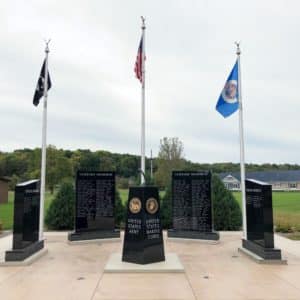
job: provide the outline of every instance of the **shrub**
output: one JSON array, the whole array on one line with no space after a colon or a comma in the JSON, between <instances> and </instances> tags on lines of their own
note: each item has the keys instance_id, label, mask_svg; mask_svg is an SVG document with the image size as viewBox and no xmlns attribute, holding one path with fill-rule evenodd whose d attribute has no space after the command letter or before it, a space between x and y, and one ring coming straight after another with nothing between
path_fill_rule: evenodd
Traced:
<instances>
[{"instance_id":1,"label":"shrub","mask_svg":"<svg viewBox=\"0 0 300 300\"><path fill-rule=\"evenodd\" d=\"M166 192L163 198L162 200L161 198L161 204L160 215L163 228L167 229L172 227L172 195L171 186L168 186L166 190Z\"/></svg>"},{"instance_id":2,"label":"shrub","mask_svg":"<svg viewBox=\"0 0 300 300\"><path fill-rule=\"evenodd\" d=\"M73 185L69 182L64 182L60 187L58 191L56 196L51 203L46 214L45 222L48 228L54 230L66 230L73 229L74 225L75 205L75 193Z\"/></svg>"},{"instance_id":3,"label":"shrub","mask_svg":"<svg viewBox=\"0 0 300 300\"><path fill-rule=\"evenodd\" d=\"M125 220L125 216L126 212L125 211L125 207L122 202L119 191L117 190L116 189L115 198L115 209L114 213L115 219L115 225L120 228L124 227Z\"/></svg>"},{"instance_id":4,"label":"shrub","mask_svg":"<svg viewBox=\"0 0 300 300\"><path fill-rule=\"evenodd\" d=\"M226 189L223 183L217 175L213 174L212 179L212 196L214 228L216 230L239 230L242 224L242 216L240 208L237 202L234 197L230 191ZM168 228L172 227L172 205L171 186L168 186L165 195L162 200L161 211L161 217L163 228Z\"/></svg>"},{"instance_id":5,"label":"shrub","mask_svg":"<svg viewBox=\"0 0 300 300\"><path fill-rule=\"evenodd\" d=\"M231 192L228 190L226 188L221 180L217 174L213 174L212 179L212 194L213 210L214 230L239 230L242 224L242 215L241 210L237 202Z\"/></svg>"},{"instance_id":6,"label":"shrub","mask_svg":"<svg viewBox=\"0 0 300 300\"><path fill-rule=\"evenodd\" d=\"M121 189L128 189L129 187L129 179L127 178L121 177L117 179L117 187Z\"/></svg>"}]
</instances>

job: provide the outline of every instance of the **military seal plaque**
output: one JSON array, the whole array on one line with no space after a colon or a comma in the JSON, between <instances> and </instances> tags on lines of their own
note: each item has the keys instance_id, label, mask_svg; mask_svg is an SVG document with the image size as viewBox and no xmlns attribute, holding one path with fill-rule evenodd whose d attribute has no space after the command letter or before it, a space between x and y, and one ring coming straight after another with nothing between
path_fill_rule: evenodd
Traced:
<instances>
[{"instance_id":1,"label":"military seal plaque","mask_svg":"<svg viewBox=\"0 0 300 300\"><path fill-rule=\"evenodd\" d=\"M142 205L140 199L136 197L132 198L129 202L129 210L132 212L130 213L136 214L140 212Z\"/></svg>"},{"instance_id":2,"label":"military seal plaque","mask_svg":"<svg viewBox=\"0 0 300 300\"><path fill-rule=\"evenodd\" d=\"M152 197L153 198L149 198L146 202L146 209L149 214L155 214L159 208L159 207L158 203L156 199Z\"/></svg>"}]
</instances>

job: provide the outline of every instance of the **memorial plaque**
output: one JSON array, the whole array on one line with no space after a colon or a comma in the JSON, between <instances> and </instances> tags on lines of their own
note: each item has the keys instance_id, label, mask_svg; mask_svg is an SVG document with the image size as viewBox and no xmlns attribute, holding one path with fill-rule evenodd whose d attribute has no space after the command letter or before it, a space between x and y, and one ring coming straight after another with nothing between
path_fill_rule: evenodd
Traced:
<instances>
[{"instance_id":1,"label":"memorial plaque","mask_svg":"<svg viewBox=\"0 0 300 300\"><path fill-rule=\"evenodd\" d=\"M172 202L173 224L173 228L168 231L168 237L188 238L214 240L219 240L219 234L213 231L212 209L211 190L211 173L206 171L188 172L190 171L173 171L172 176Z\"/></svg>"},{"instance_id":2,"label":"memorial plaque","mask_svg":"<svg viewBox=\"0 0 300 300\"><path fill-rule=\"evenodd\" d=\"M14 213L13 242L12 250L6 252L5 261L20 261L25 259L44 247L44 241L39 241L39 225L40 203L40 180L32 180L16 185L15 190Z\"/></svg>"},{"instance_id":3,"label":"memorial plaque","mask_svg":"<svg viewBox=\"0 0 300 300\"><path fill-rule=\"evenodd\" d=\"M161 220L160 219L160 206L158 188L150 186L143 186L141 187L131 187L129 191L129 195L127 207L127 213L125 233L123 249L122 261L140 264L145 264L157 262L165 260L163 240Z\"/></svg>"},{"instance_id":4,"label":"memorial plaque","mask_svg":"<svg viewBox=\"0 0 300 300\"><path fill-rule=\"evenodd\" d=\"M73 241L78 240L84 240L120 237L120 231L115 229L114 211L115 203L115 172L78 171L76 179L76 199L75 222L75 232L70 234L69 235L69 240Z\"/></svg>"},{"instance_id":5,"label":"memorial plaque","mask_svg":"<svg viewBox=\"0 0 300 300\"><path fill-rule=\"evenodd\" d=\"M245 180L246 186L246 205L247 227L247 240L243 239L243 247L251 251L265 259L281 259L281 251L278 249L274 249L273 217L272 202L272 186L266 183L250 179Z\"/></svg>"}]
</instances>

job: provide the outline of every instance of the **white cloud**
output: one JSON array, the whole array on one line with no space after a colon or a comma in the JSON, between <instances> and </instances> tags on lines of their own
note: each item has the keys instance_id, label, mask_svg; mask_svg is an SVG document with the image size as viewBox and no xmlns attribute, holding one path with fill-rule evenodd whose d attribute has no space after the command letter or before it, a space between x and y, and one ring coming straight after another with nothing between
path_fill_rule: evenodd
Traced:
<instances>
[{"instance_id":1,"label":"white cloud","mask_svg":"<svg viewBox=\"0 0 300 300\"><path fill-rule=\"evenodd\" d=\"M41 119L42 107L35 108L31 103L34 89L43 59L43 39L51 37L49 66L53 84L49 93L48 142L64 148L80 148L105 149L117 152L139 153L140 123L140 83L134 78L133 68L140 35L140 15L145 15L147 24L146 39L146 78L147 153L152 149L157 152L160 138L164 136L177 136L184 142L186 158L198 162L239 161L238 118L237 114L225 120L215 110L216 101L235 60L233 41L241 39L246 152L246 160L250 162L283 162L300 163L299 153L300 147L298 118L300 108L299 95L300 64L299 59L300 4L296 1L254 1L248 2L235 0L223 1L109 1L7 1L1 2L0 20L0 70L1 150L41 146Z\"/></svg>"}]
</instances>

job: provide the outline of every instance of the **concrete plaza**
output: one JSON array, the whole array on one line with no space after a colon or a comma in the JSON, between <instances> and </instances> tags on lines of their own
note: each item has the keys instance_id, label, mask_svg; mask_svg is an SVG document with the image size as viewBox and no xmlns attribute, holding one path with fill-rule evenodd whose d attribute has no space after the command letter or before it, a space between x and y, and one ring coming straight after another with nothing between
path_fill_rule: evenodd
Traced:
<instances>
[{"instance_id":1,"label":"concrete plaza","mask_svg":"<svg viewBox=\"0 0 300 300\"><path fill-rule=\"evenodd\" d=\"M222 232L220 243L215 245L196 242L185 242L169 241L165 238L165 252L177 253L185 269L185 273L151 273L145 274L111 273L104 273L104 268L111 253L122 251L122 242L68 245L66 233L49 232L45 234L48 253L30 266L12 267L0 267L0 300L48 300L70 300L107 299L116 300L147 299L151 300L162 299L212 299L217 300L226 299L230 300L241 299L276 299L281 300L300 299L300 241L292 241L276 235L275 240L275 245L283 250L283 255L288 261L288 265L264 265L258 264L237 251L241 244L241 232ZM3 259L3 251L10 246L12 235L0 238L0 260Z\"/></svg>"}]
</instances>

